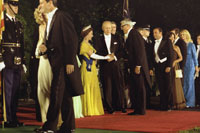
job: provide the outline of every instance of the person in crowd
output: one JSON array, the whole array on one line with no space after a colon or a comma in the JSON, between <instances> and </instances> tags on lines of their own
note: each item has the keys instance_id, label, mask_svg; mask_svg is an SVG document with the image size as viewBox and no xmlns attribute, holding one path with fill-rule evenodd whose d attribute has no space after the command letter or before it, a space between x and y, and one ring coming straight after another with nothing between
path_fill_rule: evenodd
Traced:
<instances>
[{"instance_id":1,"label":"person in crowd","mask_svg":"<svg viewBox=\"0 0 200 133\"><path fill-rule=\"evenodd\" d=\"M194 44L191 38L191 36L188 30L185 29L180 32L180 36L185 42L187 46L187 56L185 65L184 70L184 84L183 86L184 94L186 101L186 106L187 108L191 107L195 107L195 88L194 81L195 71L197 74L198 70L198 63L196 53L196 49Z\"/></svg>"},{"instance_id":2,"label":"person in crowd","mask_svg":"<svg viewBox=\"0 0 200 133\"><path fill-rule=\"evenodd\" d=\"M101 81L103 88L105 105L108 112L108 113L112 114L114 113L116 109L113 107L114 99L118 99L118 102L120 103L114 103L121 105L120 108L120 110L124 113L126 113L125 105L124 100L124 91L123 87L121 87L123 80L120 73L119 59L121 58L122 54L122 45L119 41L115 36L111 34L111 27L112 23L109 21L104 21L102 25L103 35L101 35L96 39L95 48L97 52L97 54L105 56L109 54L111 58L112 59L106 60L102 60L98 63L100 63L100 73Z\"/></svg>"},{"instance_id":3,"label":"person in crowd","mask_svg":"<svg viewBox=\"0 0 200 133\"><path fill-rule=\"evenodd\" d=\"M121 85L122 90L124 90L124 95L125 93L124 100L125 101L124 104L125 109L128 106L126 105L130 103L129 100L130 102L129 98L130 100L128 93L129 93L128 91L128 87L126 87L128 83L128 80L126 80L127 79L126 77L127 75L126 70L127 72L126 65L125 57L124 53L125 55L124 43L122 37L118 34L117 34L116 30L117 32L117 26L116 22L112 21L111 22L111 34L115 36L116 40L117 38L120 43L121 44L122 44L121 48L123 52L123 54L120 58L119 60L120 70L120 74L122 78L120 79L123 80L119 83L121 83L120 87ZM121 108L120 101L117 100L121 100L117 98L119 97L118 96L114 96L116 97L112 100L116 101L115 103L114 101L113 106L116 110L120 110ZM126 81L125 83L125 79Z\"/></svg>"},{"instance_id":4,"label":"person in crowd","mask_svg":"<svg viewBox=\"0 0 200 133\"><path fill-rule=\"evenodd\" d=\"M132 22L130 19L126 19L121 21L121 29L122 29L124 33L125 43L125 47L127 51L128 55L128 61L130 68L130 96L133 104L134 110L135 111L128 114L129 115L142 115L146 114L146 88L151 86L149 71L146 54L144 40L137 30L134 27L134 26L136 22Z\"/></svg>"},{"instance_id":5,"label":"person in crowd","mask_svg":"<svg viewBox=\"0 0 200 133\"><path fill-rule=\"evenodd\" d=\"M39 49L40 45L42 45L45 35L45 33L47 21L46 15L41 13L39 10L39 8L36 8L34 14L34 16L37 24L38 22L39 26L39 37L37 45L35 52L35 56L38 58L39 58L38 78L38 86L37 90L38 96L38 100L40 105L41 119L43 123L46 122L46 118L47 112L49 106L50 94L50 89L52 78L53 77L51 67L48 58L47 59L46 55L39 55L40 53Z\"/></svg>"},{"instance_id":6,"label":"person in crowd","mask_svg":"<svg viewBox=\"0 0 200 133\"><path fill-rule=\"evenodd\" d=\"M17 113L18 102L18 98L20 91L20 87L21 75L23 68L25 73L26 71L24 56L24 42L23 27L21 23L16 17L18 13L18 0L6 0L5 2L5 6L6 12L4 17L5 23L5 31L3 32L1 44L0 59L0 71L2 71L3 79L2 77L3 87L3 115L4 127L16 127L23 126L23 123L18 121L16 113Z\"/></svg>"},{"instance_id":7,"label":"person in crowd","mask_svg":"<svg viewBox=\"0 0 200 133\"><path fill-rule=\"evenodd\" d=\"M71 133L75 131L75 120L73 106L72 96L75 96L83 94L83 89L82 85L80 72L78 66L76 56L78 49L78 40L76 32L71 18L67 13L62 11L57 8L58 0L40 0L39 10L44 14L47 13L47 26L43 44L39 46L40 55L44 55L48 57L50 63L53 76L50 90L50 102L49 107L47 113L47 121L43 125L41 129L37 132L41 133L50 132L57 132L57 126L59 114L60 110L63 122L58 132L61 133Z\"/></svg>"},{"instance_id":8,"label":"person in crowd","mask_svg":"<svg viewBox=\"0 0 200 133\"><path fill-rule=\"evenodd\" d=\"M184 78L182 77L177 77L176 74L176 70L177 70L181 69L179 64L182 60L182 56L181 51L179 47L180 46L175 45L176 36L173 32L169 32L168 34L167 32L166 39L170 39L172 41L173 49L173 62L171 71L172 75L172 87L173 103L173 107L171 108L176 109L184 109L186 106L186 102L184 97L183 86L182 88L181 78Z\"/></svg>"},{"instance_id":9,"label":"person in crowd","mask_svg":"<svg viewBox=\"0 0 200 133\"><path fill-rule=\"evenodd\" d=\"M160 91L160 109L164 111L171 110L172 106L172 92L171 75L171 71L173 60L173 51L172 44L171 40L163 38L163 32L161 28L159 27L157 27L153 29L153 35L155 39L155 42L153 50L153 59L155 71L156 82L158 83L158 87Z\"/></svg>"},{"instance_id":10,"label":"person in crowd","mask_svg":"<svg viewBox=\"0 0 200 133\"><path fill-rule=\"evenodd\" d=\"M111 32L114 36L115 35L117 30L117 26L116 22L112 21L111 22Z\"/></svg>"},{"instance_id":11,"label":"person in crowd","mask_svg":"<svg viewBox=\"0 0 200 133\"><path fill-rule=\"evenodd\" d=\"M142 36L144 40L145 44L145 46L144 44L145 48L147 59L149 70L153 70L153 63L152 65L153 56L152 52L153 50L153 46L152 42L149 38L150 34L150 25L146 24L147 25L144 25L140 27L137 29L138 31ZM146 91L146 106L148 109L151 108L150 103L151 92L151 88L148 87ZM150 71L150 76L153 76L153 71Z\"/></svg>"},{"instance_id":12,"label":"person in crowd","mask_svg":"<svg viewBox=\"0 0 200 133\"><path fill-rule=\"evenodd\" d=\"M178 64L180 64L180 68L182 69L184 75L184 67L186 62L187 52L187 47L185 41L183 41L180 37L180 30L178 28L174 28L174 29L170 31L175 34L175 43L174 41L175 45L176 45L180 48L183 60ZM183 82L184 78L181 79L182 83L182 87L184 83L184 80Z\"/></svg>"},{"instance_id":13,"label":"person in crowd","mask_svg":"<svg viewBox=\"0 0 200 133\"><path fill-rule=\"evenodd\" d=\"M95 55L96 51L90 42L92 40L93 34L93 30L91 26L91 25L84 27L81 33L81 35L83 38L80 49L80 55L84 56L83 57L83 59L81 67L81 77L84 90L85 94L81 96L82 102L83 115L86 116L103 115L104 113L100 88L97 73L96 62L97 58L99 60L106 60L110 58L109 56L101 56L96 54Z\"/></svg>"},{"instance_id":14,"label":"person in crowd","mask_svg":"<svg viewBox=\"0 0 200 133\"><path fill-rule=\"evenodd\" d=\"M199 73L198 73L195 80L195 102L196 100L195 104L198 108L200 105L200 80ZM199 57L200 53L199 54L200 50L200 34L198 35L197 36L197 43L196 47L197 51L196 53L198 62L199 65L200 63L200 55ZM200 71L200 68L199 69Z\"/></svg>"}]
</instances>

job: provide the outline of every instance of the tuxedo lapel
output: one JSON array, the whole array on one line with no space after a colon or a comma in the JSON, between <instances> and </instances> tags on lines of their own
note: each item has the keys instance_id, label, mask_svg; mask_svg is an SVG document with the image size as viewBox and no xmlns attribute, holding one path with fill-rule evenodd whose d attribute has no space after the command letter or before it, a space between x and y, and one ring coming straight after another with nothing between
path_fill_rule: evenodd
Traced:
<instances>
[{"instance_id":1,"label":"tuxedo lapel","mask_svg":"<svg viewBox=\"0 0 200 133\"><path fill-rule=\"evenodd\" d=\"M162 48L164 45L164 40L162 39L159 46L157 53L159 53L159 52Z\"/></svg>"},{"instance_id":2,"label":"tuxedo lapel","mask_svg":"<svg viewBox=\"0 0 200 133\"><path fill-rule=\"evenodd\" d=\"M111 53L114 53L115 51L114 41L115 41L112 35L111 37L111 42L110 49Z\"/></svg>"},{"instance_id":3,"label":"tuxedo lapel","mask_svg":"<svg viewBox=\"0 0 200 133\"><path fill-rule=\"evenodd\" d=\"M49 30L49 35L51 32L51 30L55 21L57 14L58 10L57 10L52 19Z\"/></svg>"}]
</instances>

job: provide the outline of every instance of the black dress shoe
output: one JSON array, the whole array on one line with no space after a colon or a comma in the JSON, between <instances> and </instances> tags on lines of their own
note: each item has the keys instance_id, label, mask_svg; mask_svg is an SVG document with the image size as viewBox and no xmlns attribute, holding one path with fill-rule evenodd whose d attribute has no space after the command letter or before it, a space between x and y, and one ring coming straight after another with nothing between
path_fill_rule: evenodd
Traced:
<instances>
[{"instance_id":1,"label":"black dress shoe","mask_svg":"<svg viewBox=\"0 0 200 133\"><path fill-rule=\"evenodd\" d=\"M145 115L145 113L138 113L134 111L135 112L128 113L128 115Z\"/></svg>"},{"instance_id":2,"label":"black dress shoe","mask_svg":"<svg viewBox=\"0 0 200 133\"><path fill-rule=\"evenodd\" d=\"M24 123L18 121L14 121L16 122L12 122L17 126L15 127L18 127L24 126Z\"/></svg>"},{"instance_id":3,"label":"black dress shoe","mask_svg":"<svg viewBox=\"0 0 200 133\"><path fill-rule=\"evenodd\" d=\"M110 114L114 114L115 111L112 109L113 110L108 110L109 115Z\"/></svg>"},{"instance_id":4,"label":"black dress shoe","mask_svg":"<svg viewBox=\"0 0 200 133\"><path fill-rule=\"evenodd\" d=\"M127 112L125 108L124 107L121 111L123 112L121 113L126 113Z\"/></svg>"},{"instance_id":5,"label":"black dress shoe","mask_svg":"<svg viewBox=\"0 0 200 133\"><path fill-rule=\"evenodd\" d=\"M12 123L14 122L6 121L8 122L4 122L4 127L7 128L12 128L17 127L16 124Z\"/></svg>"}]
</instances>

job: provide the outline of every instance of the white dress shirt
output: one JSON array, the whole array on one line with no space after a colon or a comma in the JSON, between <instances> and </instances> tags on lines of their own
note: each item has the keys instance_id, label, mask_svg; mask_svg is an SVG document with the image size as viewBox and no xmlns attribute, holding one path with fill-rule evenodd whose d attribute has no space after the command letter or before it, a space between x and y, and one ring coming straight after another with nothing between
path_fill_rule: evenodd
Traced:
<instances>
[{"instance_id":1,"label":"white dress shirt","mask_svg":"<svg viewBox=\"0 0 200 133\"><path fill-rule=\"evenodd\" d=\"M158 64L160 62L161 63L165 62L167 59L167 57L166 57L162 59L160 59L158 53L157 54L158 50L158 49L160 45L163 38L162 37L158 40L155 40L155 44L154 48L155 54L155 60Z\"/></svg>"},{"instance_id":2,"label":"white dress shirt","mask_svg":"<svg viewBox=\"0 0 200 133\"><path fill-rule=\"evenodd\" d=\"M176 44L179 39L179 36L176 40L175 38L174 44Z\"/></svg>"},{"instance_id":3,"label":"white dress shirt","mask_svg":"<svg viewBox=\"0 0 200 133\"><path fill-rule=\"evenodd\" d=\"M200 45L197 45L197 58L198 58L200 50Z\"/></svg>"},{"instance_id":4,"label":"white dress shirt","mask_svg":"<svg viewBox=\"0 0 200 133\"><path fill-rule=\"evenodd\" d=\"M49 34L50 30L49 32L50 28L50 25L53 17L55 13L58 9L59 8L55 8L55 9L48 13L47 16L48 19L46 31L47 31L46 34L47 32L46 37L47 41L48 39Z\"/></svg>"},{"instance_id":5,"label":"white dress shirt","mask_svg":"<svg viewBox=\"0 0 200 133\"><path fill-rule=\"evenodd\" d=\"M124 40L126 43L126 39L127 39L129 34L132 29L131 27L125 35L124 33Z\"/></svg>"},{"instance_id":6,"label":"white dress shirt","mask_svg":"<svg viewBox=\"0 0 200 133\"><path fill-rule=\"evenodd\" d=\"M107 49L109 54L111 54L110 48L111 46L111 34L109 35L105 35L104 33L104 36L106 44Z\"/></svg>"},{"instance_id":7,"label":"white dress shirt","mask_svg":"<svg viewBox=\"0 0 200 133\"><path fill-rule=\"evenodd\" d=\"M13 17L6 13L6 15L11 21L15 21L15 17Z\"/></svg>"}]
</instances>

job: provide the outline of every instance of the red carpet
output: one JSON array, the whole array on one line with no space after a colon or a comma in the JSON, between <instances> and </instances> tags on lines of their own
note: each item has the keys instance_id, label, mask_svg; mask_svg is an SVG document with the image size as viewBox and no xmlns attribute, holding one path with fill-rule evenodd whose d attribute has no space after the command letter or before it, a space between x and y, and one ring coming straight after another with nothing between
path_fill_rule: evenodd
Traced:
<instances>
[{"instance_id":1,"label":"red carpet","mask_svg":"<svg viewBox=\"0 0 200 133\"><path fill-rule=\"evenodd\" d=\"M129 116L125 114L121 114L120 112L113 115L107 114L105 116L101 116L89 117L78 119L76 120L76 124L77 128L83 128L98 129L102 129L127 131L146 132L175 132L177 131L190 129L200 125L200 112L190 111L173 111L169 112L149 110L146 115L142 116Z\"/></svg>"},{"instance_id":2,"label":"red carpet","mask_svg":"<svg viewBox=\"0 0 200 133\"><path fill-rule=\"evenodd\" d=\"M186 130L191 129L195 127L200 127L200 112L194 111L174 111L168 112L162 111L148 110L146 115L142 116L128 116L127 114L123 114L120 112L118 112L112 115L108 114L107 114L103 116L99 116L87 117L79 119L76 119L76 128L100 129L114 130L125 131L146 132L174 132L182 130ZM17 114L20 121L25 123L25 125L34 125L41 126L42 124L41 122L37 122L35 119L35 109L31 108L24 107L20 107L19 110L20 113Z\"/></svg>"}]
</instances>

